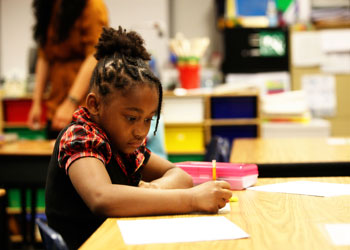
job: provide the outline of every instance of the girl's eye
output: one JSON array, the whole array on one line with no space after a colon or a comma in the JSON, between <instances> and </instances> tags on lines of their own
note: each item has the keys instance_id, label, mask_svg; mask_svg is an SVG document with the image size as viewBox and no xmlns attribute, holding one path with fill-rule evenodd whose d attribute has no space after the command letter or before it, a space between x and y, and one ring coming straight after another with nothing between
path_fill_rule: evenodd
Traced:
<instances>
[{"instance_id":1,"label":"girl's eye","mask_svg":"<svg viewBox=\"0 0 350 250\"><path fill-rule=\"evenodd\" d=\"M149 118L144 120L147 122L151 122L153 119L153 118Z\"/></svg>"},{"instance_id":2,"label":"girl's eye","mask_svg":"<svg viewBox=\"0 0 350 250\"><path fill-rule=\"evenodd\" d=\"M128 116L126 116L126 119L131 122L136 121L136 117Z\"/></svg>"}]
</instances>

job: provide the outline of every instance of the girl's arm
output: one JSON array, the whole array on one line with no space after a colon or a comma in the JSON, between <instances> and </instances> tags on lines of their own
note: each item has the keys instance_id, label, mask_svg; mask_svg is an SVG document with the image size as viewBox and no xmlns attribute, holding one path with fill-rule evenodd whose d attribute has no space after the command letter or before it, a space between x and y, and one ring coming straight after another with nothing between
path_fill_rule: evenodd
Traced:
<instances>
[{"instance_id":1,"label":"girl's arm","mask_svg":"<svg viewBox=\"0 0 350 250\"><path fill-rule=\"evenodd\" d=\"M144 168L142 172L143 180L140 184L141 187L148 187L165 189L184 188L188 188L193 186L192 177L185 172L181 169L177 167L172 163L153 153L151 153L150 159Z\"/></svg>"},{"instance_id":2,"label":"girl's arm","mask_svg":"<svg viewBox=\"0 0 350 250\"><path fill-rule=\"evenodd\" d=\"M199 211L215 213L220 208L224 207L227 201L233 195L229 189L230 185L226 182L220 181L215 182L211 181L188 189L151 189L122 185L112 184L104 165L100 160L90 157L85 157L77 160L72 163L68 170L68 174L75 189L93 213L108 217L125 216L134 216L164 214L175 214Z\"/></svg>"},{"instance_id":3,"label":"girl's arm","mask_svg":"<svg viewBox=\"0 0 350 250\"><path fill-rule=\"evenodd\" d=\"M59 130L65 127L71 121L73 113L78 106L81 101L85 96L88 90L91 76L97 61L92 54L86 58L82 64L72 86L69 92L67 97L61 105L57 109L52 121L52 127L57 130Z\"/></svg>"},{"instance_id":4,"label":"girl's arm","mask_svg":"<svg viewBox=\"0 0 350 250\"><path fill-rule=\"evenodd\" d=\"M35 82L34 91L32 99L32 104L28 117L28 126L32 129L38 129L40 125L41 111L42 113L41 102L42 104L43 95L47 82L48 75L49 71L49 65L47 61L41 53L39 53L35 71Z\"/></svg>"}]
</instances>

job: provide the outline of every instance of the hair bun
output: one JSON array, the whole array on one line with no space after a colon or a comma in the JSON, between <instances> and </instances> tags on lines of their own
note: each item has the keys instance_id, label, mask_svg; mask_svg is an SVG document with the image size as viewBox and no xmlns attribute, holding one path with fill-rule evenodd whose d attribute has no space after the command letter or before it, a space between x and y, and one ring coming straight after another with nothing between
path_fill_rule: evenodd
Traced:
<instances>
[{"instance_id":1,"label":"hair bun","mask_svg":"<svg viewBox=\"0 0 350 250\"><path fill-rule=\"evenodd\" d=\"M144 41L142 37L137 33L133 31L128 32L119 25L118 30L116 30L110 27L104 27L100 37L97 45L95 46L97 50L95 54L95 59L99 60L105 57L111 56L115 53L126 56L127 57L140 58L144 60L150 60L151 56L146 50L144 46Z\"/></svg>"}]
</instances>

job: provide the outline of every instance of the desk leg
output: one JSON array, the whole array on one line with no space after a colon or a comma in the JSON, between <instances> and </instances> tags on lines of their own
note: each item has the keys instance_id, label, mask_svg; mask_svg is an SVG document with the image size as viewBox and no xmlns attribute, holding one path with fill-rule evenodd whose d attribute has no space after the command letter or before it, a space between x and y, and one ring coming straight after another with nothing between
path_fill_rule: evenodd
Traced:
<instances>
[{"instance_id":1,"label":"desk leg","mask_svg":"<svg viewBox=\"0 0 350 250\"><path fill-rule=\"evenodd\" d=\"M26 190L25 188L21 188L20 190L21 204L21 224L22 240L23 246L27 245L27 227L26 210Z\"/></svg>"},{"instance_id":2,"label":"desk leg","mask_svg":"<svg viewBox=\"0 0 350 250\"><path fill-rule=\"evenodd\" d=\"M31 191L31 213L30 230L30 239L32 244L34 245L35 241L35 226L36 212L37 194L37 190L36 188L32 188Z\"/></svg>"},{"instance_id":3,"label":"desk leg","mask_svg":"<svg viewBox=\"0 0 350 250\"><path fill-rule=\"evenodd\" d=\"M6 209L6 208L8 205L8 197L7 192L4 196L0 196L0 246L1 246L3 250L9 250L10 248L9 234L8 221L8 215Z\"/></svg>"}]
</instances>

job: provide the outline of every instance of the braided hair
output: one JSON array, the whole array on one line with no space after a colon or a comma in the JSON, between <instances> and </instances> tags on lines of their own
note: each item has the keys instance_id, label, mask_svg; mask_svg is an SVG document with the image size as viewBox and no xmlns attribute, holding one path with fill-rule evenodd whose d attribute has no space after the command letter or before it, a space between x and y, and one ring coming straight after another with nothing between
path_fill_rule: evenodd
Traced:
<instances>
[{"instance_id":1,"label":"braided hair","mask_svg":"<svg viewBox=\"0 0 350 250\"><path fill-rule=\"evenodd\" d=\"M118 89L122 91L126 91L135 86L147 84L156 86L159 95L156 124L154 134L155 136L158 127L161 110L162 98L163 93L160 81L152 72L147 62L152 58L146 50L144 46L144 41L139 34L133 31L126 32L126 30L119 26L118 30L111 28L104 28L96 46L97 51L94 56L98 61L93 73L90 83L90 90L95 87L101 96L106 96L114 89Z\"/></svg>"}]
</instances>

